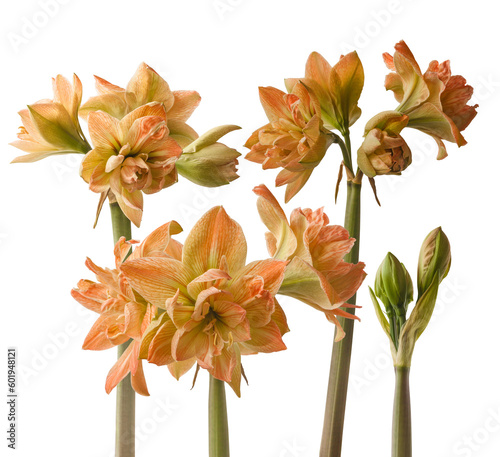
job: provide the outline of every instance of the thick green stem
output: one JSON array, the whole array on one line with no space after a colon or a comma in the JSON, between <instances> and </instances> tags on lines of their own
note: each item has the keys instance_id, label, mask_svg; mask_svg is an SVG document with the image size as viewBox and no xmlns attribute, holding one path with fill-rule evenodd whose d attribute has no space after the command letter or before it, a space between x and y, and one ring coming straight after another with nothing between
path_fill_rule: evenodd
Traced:
<instances>
[{"instance_id":1,"label":"thick green stem","mask_svg":"<svg viewBox=\"0 0 500 457\"><path fill-rule=\"evenodd\" d=\"M115 450L115 457L135 457L135 393L131 384L131 378L130 373L117 385L116 410L116 427ZM128 240L132 238L131 231L131 224L128 218L125 216L117 203L110 203L114 244L123 236ZM128 342L123 344L118 347L118 357L119 359L130 343L130 339Z\"/></svg>"},{"instance_id":2,"label":"thick green stem","mask_svg":"<svg viewBox=\"0 0 500 457\"><path fill-rule=\"evenodd\" d=\"M396 380L395 389L393 415L392 444L392 457L412 457L411 429L411 408L409 384L409 379L410 367L395 367Z\"/></svg>"},{"instance_id":3,"label":"thick green stem","mask_svg":"<svg viewBox=\"0 0 500 457\"><path fill-rule=\"evenodd\" d=\"M228 423L225 390L224 382L210 376L209 393L209 457L230 457L229 444Z\"/></svg>"},{"instance_id":4,"label":"thick green stem","mask_svg":"<svg viewBox=\"0 0 500 457\"><path fill-rule=\"evenodd\" d=\"M322 439L320 451L320 457L340 457L341 453L344 420L350 364L354 325L354 319L339 318L340 323L346 334L342 340L333 344L330 372L327 395ZM345 217L345 227L349 232L350 236L355 238L356 242L351 250L345 257L345 262L357 263L359 258L361 185L350 181L347 185L347 201ZM347 303L356 304L356 294ZM346 311L354 315L355 308L347 308Z\"/></svg>"}]
</instances>

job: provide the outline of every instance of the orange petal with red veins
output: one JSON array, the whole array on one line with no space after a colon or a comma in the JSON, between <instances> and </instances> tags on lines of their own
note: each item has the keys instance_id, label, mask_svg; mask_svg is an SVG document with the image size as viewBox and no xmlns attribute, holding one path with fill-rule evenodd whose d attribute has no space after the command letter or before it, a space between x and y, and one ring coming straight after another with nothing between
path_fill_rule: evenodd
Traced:
<instances>
[{"instance_id":1,"label":"orange petal with red veins","mask_svg":"<svg viewBox=\"0 0 500 457\"><path fill-rule=\"evenodd\" d=\"M290 111L284 99L287 94L280 90L273 87L259 87L259 94L261 103L268 118L271 122L281 119L291 119Z\"/></svg>"},{"instance_id":2,"label":"orange petal with red veins","mask_svg":"<svg viewBox=\"0 0 500 457\"><path fill-rule=\"evenodd\" d=\"M150 396L147 386L144 374L142 361L139 361L137 369L135 374L131 375L131 384L134 391L141 395L146 396Z\"/></svg>"},{"instance_id":3,"label":"orange petal with red veins","mask_svg":"<svg viewBox=\"0 0 500 457\"><path fill-rule=\"evenodd\" d=\"M104 150L119 151L122 145L121 142L121 136L119 130L119 122L117 119L102 111L95 112L90 112L88 119L88 126L90 135L94 149L101 148Z\"/></svg>"},{"instance_id":4,"label":"orange petal with red veins","mask_svg":"<svg viewBox=\"0 0 500 457\"><path fill-rule=\"evenodd\" d=\"M108 373L105 386L106 393L110 393L118 384L122 380L123 380L130 371L130 359L134 345L131 343L126 349L121 356Z\"/></svg>"},{"instance_id":5,"label":"orange petal with red veins","mask_svg":"<svg viewBox=\"0 0 500 457\"><path fill-rule=\"evenodd\" d=\"M354 295L361 285L366 275L364 270L365 264L361 262L354 264L342 262L334 270L326 273L326 277L329 282L337 293L342 301L346 301Z\"/></svg>"},{"instance_id":6,"label":"orange petal with red veins","mask_svg":"<svg viewBox=\"0 0 500 457\"><path fill-rule=\"evenodd\" d=\"M218 269L222 256L225 256L228 266L228 273L239 271L245 264L247 249L246 241L241 226L227 215L226 211L221 207L214 207L205 214L201 218L195 225L189 234L185 242L183 253L183 263L188 266L193 271L195 275L200 275L212 268Z\"/></svg>"},{"instance_id":7,"label":"orange petal with red veins","mask_svg":"<svg viewBox=\"0 0 500 457\"><path fill-rule=\"evenodd\" d=\"M200 103L201 97L198 92L194 91L182 90L177 91L173 91L174 99L174 103L172 107L167 113L169 119L175 119L186 122Z\"/></svg>"},{"instance_id":8,"label":"orange petal with red veins","mask_svg":"<svg viewBox=\"0 0 500 457\"><path fill-rule=\"evenodd\" d=\"M150 344L147 358L149 362L158 365L158 366L167 365L174 361L172 354L172 340L177 330L175 326L171 320L167 320L160 328L152 340Z\"/></svg>"},{"instance_id":9,"label":"orange petal with red veins","mask_svg":"<svg viewBox=\"0 0 500 457\"><path fill-rule=\"evenodd\" d=\"M242 286L248 281L244 278L250 276L255 276L263 278L264 282L264 288L274 295L279 290L285 274L286 261L269 259L261 261L256 261L252 262L239 271L231 284L230 289L236 301L243 302L247 299L250 298L248 292L242 289Z\"/></svg>"},{"instance_id":10,"label":"orange petal with red veins","mask_svg":"<svg viewBox=\"0 0 500 457\"><path fill-rule=\"evenodd\" d=\"M134 289L138 291L148 302L160 308L164 309L166 300L174 296L179 289L180 295L186 301L186 285L190 282L191 272L178 260L167 258L153 257L140 259L128 260L122 264L121 270Z\"/></svg>"},{"instance_id":11,"label":"orange petal with red veins","mask_svg":"<svg viewBox=\"0 0 500 457\"><path fill-rule=\"evenodd\" d=\"M220 355L213 358L212 362L214 367L209 371L211 375L220 380L230 383L232 378L233 371L238 361L236 354L233 347L225 347Z\"/></svg>"},{"instance_id":12,"label":"orange petal with red veins","mask_svg":"<svg viewBox=\"0 0 500 457\"><path fill-rule=\"evenodd\" d=\"M246 351L255 352L269 353L281 351L287 349L282 339L280 330L275 322L272 321L264 327L256 328L251 328L251 340L240 343L240 347L245 349L241 352L245 355Z\"/></svg>"}]
</instances>

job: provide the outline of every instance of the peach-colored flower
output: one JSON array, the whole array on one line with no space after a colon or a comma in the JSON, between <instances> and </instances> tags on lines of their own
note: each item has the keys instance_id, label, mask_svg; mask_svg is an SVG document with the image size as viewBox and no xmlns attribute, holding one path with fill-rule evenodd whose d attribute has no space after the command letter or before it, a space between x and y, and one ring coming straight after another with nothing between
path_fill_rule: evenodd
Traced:
<instances>
[{"instance_id":1,"label":"peach-colored flower","mask_svg":"<svg viewBox=\"0 0 500 457\"><path fill-rule=\"evenodd\" d=\"M78 77L73 75L73 84L59 74L53 81L54 100L42 100L31 105L19 112L23 124L18 135L19 140L10 144L14 146L28 153L28 154L15 158L12 162L17 163L34 162L53 155L71 153L86 153L91 149L82 132L78 118L78 110L81 102L82 92L82 86Z\"/></svg>"},{"instance_id":2,"label":"peach-colored flower","mask_svg":"<svg viewBox=\"0 0 500 457\"><path fill-rule=\"evenodd\" d=\"M174 138L183 148L198 137L197 133L185 123L199 104L201 99L200 95L195 91L182 90L173 92L166 81L154 70L145 63L141 63L125 89L110 83L102 78L95 76L97 90L99 95L90 98L80 109L80 115L87 119L92 111L103 111L118 119L122 118L139 107L152 102L158 102L164 105L167 115L167 125L170 131L170 136Z\"/></svg>"},{"instance_id":3,"label":"peach-colored flower","mask_svg":"<svg viewBox=\"0 0 500 457\"><path fill-rule=\"evenodd\" d=\"M98 282L83 280L79 281L77 288L71 291L72 296L81 304L100 315L91 329L83 344L83 349L94 350L105 350L132 340L128 347L110 371L106 380L106 389L108 393L130 372L133 389L143 395L149 395L139 354L143 333L158 313L157 308L148 303L135 291L131 288L120 269L124 260L130 253L135 241L126 241L123 236L115 246L115 269L100 268L87 258L86 266L96 275ZM171 235L178 233L182 230L176 222L170 222L157 229L138 246L133 251L129 258L156 257L177 258L183 248L179 243L171 239Z\"/></svg>"},{"instance_id":4,"label":"peach-colored flower","mask_svg":"<svg viewBox=\"0 0 500 457\"><path fill-rule=\"evenodd\" d=\"M254 187L254 192L259 196L257 204L260 217L270 232L265 234L269 253L276 259L281 259L290 261L285 270L284 278L278 293L290 296L300 300L325 314L328 320L337 326L336 342L345 335L336 316L355 318L352 314L346 312L339 308L354 306L346 303L356 292L365 278L364 263L353 264L345 262L343 258L351 249L355 241L343 227L336 225L329 225L329 220L322 208L315 211L308 209L296 209L292 212L289 223L284 212L276 199L265 185Z\"/></svg>"},{"instance_id":5,"label":"peach-colored flower","mask_svg":"<svg viewBox=\"0 0 500 457\"><path fill-rule=\"evenodd\" d=\"M161 103L153 102L139 107L119 120L102 111L90 113L88 122L90 135L95 148L86 155L82 163L81 176L89 185L90 189L105 196L109 194L115 198L123 212L136 226L140 225L143 207L143 192L149 194L157 192L177 182L175 162L182 152L177 142L169 136L169 130L167 126L165 108Z\"/></svg>"},{"instance_id":6,"label":"peach-colored flower","mask_svg":"<svg viewBox=\"0 0 500 457\"><path fill-rule=\"evenodd\" d=\"M306 85L315 95L320 103L321 111L321 117L327 129L336 129L345 134L350 126L361 116L361 110L357 104L364 85L364 71L360 60L356 52L352 52L340 58L338 62L332 67L321 54L314 52L309 55L306 65L304 78L289 78L284 81L289 92L293 92L293 88L299 81Z\"/></svg>"},{"instance_id":7,"label":"peach-colored flower","mask_svg":"<svg viewBox=\"0 0 500 457\"><path fill-rule=\"evenodd\" d=\"M387 53L383 55L385 63L392 72L386 76L385 89L393 91L396 99L400 104L396 110L409 116L408 127L412 127L430 135L435 139L439 147L438 160L447 156L446 148L442 140L446 140L461 146L465 145L466 141L460 132L464 130L476 115L476 109L478 105L471 106L467 104L473 94L473 89L462 76L451 75L450 64L448 60L440 64L436 61L431 62L426 72L422 74L421 70L412 53L404 41L396 43L394 57Z\"/></svg>"},{"instance_id":8,"label":"peach-colored flower","mask_svg":"<svg viewBox=\"0 0 500 457\"><path fill-rule=\"evenodd\" d=\"M262 164L263 169L278 168L283 168L276 178L276 185L281 186L287 184L285 199L286 203L300 191L310 177L313 170L323 158L328 148L333 143L333 137L324 129L318 100L303 84L299 83L294 86L292 93L287 94L280 90L272 87L263 87L259 88L261 102L268 118L270 123L256 130L247 141L245 146L251 149L245 158L251 161Z\"/></svg>"},{"instance_id":9,"label":"peach-colored flower","mask_svg":"<svg viewBox=\"0 0 500 457\"><path fill-rule=\"evenodd\" d=\"M181 260L170 258L152 258L130 259L123 263L121 269L129 284L151 304L164 312L155 319L144 333L140 356L157 365L168 365L174 375L179 377L196 363L218 379L228 382L239 396L242 371L240 358L241 354L254 354L260 352L273 352L286 349L281 337L288 329L285 316L275 298L282 281L286 262L270 259L246 264L247 245L241 227L227 215L222 207L215 207L206 213L197 223L186 239Z\"/></svg>"},{"instance_id":10,"label":"peach-colored flower","mask_svg":"<svg viewBox=\"0 0 500 457\"><path fill-rule=\"evenodd\" d=\"M377 175L398 175L411 164L412 158L410 149L405 141L400 134L401 130L408 124L408 116L395 111L388 111L377 114L367 124L365 128L365 138L357 153L357 159L358 165L362 172L370 178L372 178Z\"/></svg>"}]
</instances>

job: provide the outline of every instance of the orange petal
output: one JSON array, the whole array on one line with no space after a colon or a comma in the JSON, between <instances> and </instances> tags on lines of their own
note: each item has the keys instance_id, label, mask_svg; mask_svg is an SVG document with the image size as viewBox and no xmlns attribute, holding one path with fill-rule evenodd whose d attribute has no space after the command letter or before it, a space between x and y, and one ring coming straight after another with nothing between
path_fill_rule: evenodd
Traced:
<instances>
[{"instance_id":1,"label":"orange petal","mask_svg":"<svg viewBox=\"0 0 500 457\"><path fill-rule=\"evenodd\" d=\"M286 215L276 199L265 185L261 185L254 188L253 190L259 197L257 202L257 206L261 219L276 239L276 250L273 255L274 258L284 260L294 253L297 247L297 240L292 230L289 225Z\"/></svg>"},{"instance_id":2,"label":"orange petal","mask_svg":"<svg viewBox=\"0 0 500 457\"><path fill-rule=\"evenodd\" d=\"M212 268L218 269L222 258L225 255L228 266L228 273L239 271L245 264L247 249L246 241L241 226L236 222L230 218L222 207L214 207L205 214L195 225L189 234L185 242L183 253L183 263L188 266L196 275L200 275Z\"/></svg>"},{"instance_id":3,"label":"orange petal","mask_svg":"<svg viewBox=\"0 0 500 457\"><path fill-rule=\"evenodd\" d=\"M128 260L123 263L121 270L131 285L136 290L149 302L155 306L164 309L166 300L174 296L179 289L180 291L180 296L187 300L187 295L186 286L190 282L189 278L191 274L182 263L175 259L155 257L147 258Z\"/></svg>"}]
</instances>

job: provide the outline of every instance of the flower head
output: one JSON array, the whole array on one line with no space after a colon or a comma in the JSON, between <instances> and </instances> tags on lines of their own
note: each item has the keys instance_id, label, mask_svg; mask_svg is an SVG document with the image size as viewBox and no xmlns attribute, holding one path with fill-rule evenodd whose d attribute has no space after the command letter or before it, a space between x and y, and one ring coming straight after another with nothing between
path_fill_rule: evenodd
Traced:
<instances>
[{"instance_id":1,"label":"flower head","mask_svg":"<svg viewBox=\"0 0 500 457\"><path fill-rule=\"evenodd\" d=\"M400 104L396 110L409 116L408 127L412 127L430 135L435 139L439 147L438 160L447 156L446 148L442 140L449 141L456 144L460 147L467 143L461 133L470 123L477 113L476 109L478 105L471 106L467 104L473 94L473 89L461 75L451 75L449 60L440 64L436 61L431 62L426 72L422 72L412 53L404 41L395 44L395 52L393 56L387 53L383 55L386 65L393 72L387 75L385 85L386 89L393 91L396 99Z\"/></svg>"},{"instance_id":2,"label":"flower head","mask_svg":"<svg viewBox=\"0 0 500 457\"><path fill-rule=\"evenodd\" d=\"M336 129L345 134L348 129L361 115L361 110L357 104L364 85L364 71L360 60L356 52L352 52L344 56L332 67L320 53L312 52L306 63L305 78L290 78L285 80L286 87L290 93L299 81L314 93L319 102L321 110L321 117L327 129Z\"/></svg>"},{"instance_id":3,"label":"flower head","mask_svg":"<svg viewBox=\"0 0 500 457\"><path fill-rule=\"evenodd\" d=\"M82 96L82 86L78 77L73 75L73 84L59 74L53 81L53 88L54 96L53 100L42 100L31 105L19 112L23 124L18 135L19 140L10 144L28 153L14 159L12 163L34 162L53 155L71 153L85 153L89 151L90 147L83 134L78 119L78 111Z\"/></svg>"},{"instance_id":4,"label":"flower head","mask_svg":"<svg viewBox=\"0 0 500 457\"><path fill-rule=\"evenodd\" d=\"M144 333L140 356L157 365L168 365L174 376L179 377L197 363L201 367L207 369L215 378L228 382L239 396L242 372L240 356L246 354L281 351L286 348L281 336L288 331L285 315L274 297L282 282L286 261L269 259L246 264L246 241L241 227L227 215L222 207L215 207L206 213L197 223L186 239L181 259L167 258L144 258L128 260L120 267L130 285L143 297L162 312L149 326Z\"/></svg>"},{"instance_id":5,"label":"flower head","mask_svg":"<svg viewBox=\"0 0 500 457\"><path fill-rule=\"evenodd\" d=\"M71 290L73 298L90 310L96 312L99 316L83 343L83 348L90 350L105 350L132 340L128 347L110 371L106 381L106 389L108 393L130 372L133 389L143 395L149 395L139 354L143 334L157 313L157 308L149 303L131 288L121 271L121 267L124 260L130 253L135 241L126 241L123 236L115 246L115 269L100 268L87 258L86 265L96 276L98 282L83 280L79 281L76 289ZM151 257L161 257L176 258L179 254L179 243L171 239L171 235L178 233L182 230L175 221L162 226L156 230L139 245L134 250L130 257L134 258Z\"/></svg>"},{"instance_id":6,"label":"flower head","mask_svg":"<svg viewBox=\"0 0 500 457\"><path fill-rule=\"evenodd\" d=\"M245 156L248 160L262 164L263 169L283 167L276 180L276 186L287 185L285 198L287 202L300 191L310 177L313 170L320 162L333 141L328 131L324 129L318 100L301 82L294 86L292 93L287 94L278 89L271 87L263 87L259 88L261 102L268 118L270 123L255 131L244 145L252 150Z\"/></svg>"},{"instance_id":7,"label":"flower head","mask_svg":"<svg viewBox=\"0 0 500 457\"><path fill-rule=\"evenodd\" d=\"M185 123L199 104L201 99L200 95L195 91L172 91L166 81L154 70L145 63L141 63L125 89L110 83L102 78L95 76L96 88L99 95L90 98L80 109L80 115L85 118L89 117L90 113L97 111L103 111L118 119L122 118L141 106L153 102L163 103L167 116L167 121L171 136L183 147L192 142L198 136L194 130Z\"/></svg>"},{"instance_id":8,"label":"flower head","mask_svg":"<svg viewBox=\"0 0 500 457\"><path fill-rule=\"evenodd\" d=\"M401 130L408 124L408 116L402 114L395 111L387 111L377 115L368 122L365 128L365 138L361 146L358 151L357 159L359 167L364 174L371 178L377 175L398 175L411 164L412 158L411 152L407 144L400 134Z\"/></svg>"},{"instance_id":9,"label":"flower head","mask_svg":"<svg viewBox=\"0 0 500 457\"><path fill-rule=\"evenodd\" d=\"M253 189L259 197L257 204L259 213L265 225L270 231L266 235L269 253L276 259L289 260L279 293L296 298L324 313L328 320L334 323L338 328L337 341L344 337L344 333L336 316L353 318L353 315L339 308L354 306L345 302L354 295L366 276L363 263L352 264L344 261L343 257L350 251L355 241L343 227L336 225L329 225L329 220L322 208L315 211L308 209L296 209L292 212L289 223L284 212L275 198L265 185L260 185Z\"/></svg>"},{"instance_id":10,"label":"flower head","mask_svg":"<svg viewBox=\"0 0 500 457\"><path fill-rule=\"evenodd\" d=\"M175 162L182 152L177 142L169 136L164 105L156 102L141 106L119 120L102 111L92 112L89 116L89 130L94 149L87 154L82 163L81 174L84 180L88 183L91 190L105 196L109 194L115 198L123 212L136 226L140 225L143 207L143 192L149 194L157 192L171 185L177 181Z\"/></svg>"}]
</instances>

